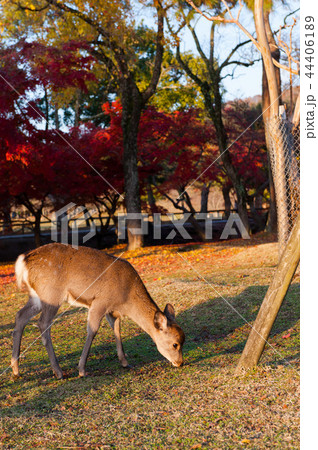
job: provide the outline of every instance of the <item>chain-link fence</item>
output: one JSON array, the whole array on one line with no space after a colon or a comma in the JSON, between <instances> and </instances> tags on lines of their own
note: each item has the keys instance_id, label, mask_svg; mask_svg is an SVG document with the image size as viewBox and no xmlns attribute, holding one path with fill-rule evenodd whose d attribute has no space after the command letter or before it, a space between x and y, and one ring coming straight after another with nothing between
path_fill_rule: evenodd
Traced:
<instances>
[{"instance_id":1,"label":"chain-link fence","mask_svg":"<svg viewBox=\"0 0 318 450\"><path fill-rule=\"evenodd\" d=\"M280 253L282 252L298 215L300 208L300 132L299 125L296 126L289 121L280 117L276 117L267 121L267 130L270 144L269 153L275 189L277 209L278 227L278 236L280 249Z\"/></svg>"}]
</instances>

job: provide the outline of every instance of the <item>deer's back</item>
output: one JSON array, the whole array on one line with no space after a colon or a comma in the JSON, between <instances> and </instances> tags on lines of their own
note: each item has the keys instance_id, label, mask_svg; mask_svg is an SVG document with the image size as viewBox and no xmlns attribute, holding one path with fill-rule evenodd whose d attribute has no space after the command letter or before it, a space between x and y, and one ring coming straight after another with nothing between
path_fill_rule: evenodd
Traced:
<instances>
[{"instance_id":1,"label":"deer's back","mask_svg":"<svg viewBox=\"0 0 318 450\"><path fill-rule=\"evenodd\" d=\"M75 249L70 246L61 244L48 244L24 255L24 260L27 273L28 284L42 300L48 303L56 303L58 297L60 303L67 300L76 302L89 307L94 300L105 299L118 305L128 299L132 290L145 289L139 276L133 267L125 260L116 258L101 251L85 247Z\"/></svg>"}]
</instances>

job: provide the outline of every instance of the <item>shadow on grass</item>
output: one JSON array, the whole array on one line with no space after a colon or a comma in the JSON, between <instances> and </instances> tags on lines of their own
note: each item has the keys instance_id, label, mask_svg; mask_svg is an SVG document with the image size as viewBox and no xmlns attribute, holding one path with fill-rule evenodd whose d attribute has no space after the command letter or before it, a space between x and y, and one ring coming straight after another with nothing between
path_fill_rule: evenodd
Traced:
<instances>
[{"instance_id":1,"label":"shadow on grass","mask_svg":"<svg viewBox=\"0 0 318 450\"><path fill-rule=\"evenodd\" d=\"M219 297L200 304L182 313L178 317L178 322L186 331L188 347L193 341L196 347L199 342L212 341L224 338L247 323L252 324L256 317L260 306L269 286L250 286L237 296L232 298L225 297L225 300ZM293 284L290 288L275 322L271 332L271 337L293 327L299 319L299 284Z\"/></svg>"},{"instance_id":2,"label":"shadow on grass","mask_svg":"<svg viewBox=\"0 0 318 450\"><path fill-rule=\"evenodd\" d=\"M27 391L31 387L46 385L48 389L42 392L22 405L16 405L2 408L1 416L20 416L32 414L51 415L53 410L62 402L73 396L81 396L93 389L103 389L113 383L114 379L126 376L128 370L120 368L116 353L115 344L107 342L106 344L93 345L87 365L87 370L90 376L84 379L77 378L77 366L81 353L82 347L71 353L66 351L58 356L67 379L61 382L55 381L45 352L40 360L22 366L23 378L8 383L8 376L3 382L15 392ZM249 330L246 326L241 333L241 329L246 323L242 317L249 323L253 322L267 290L268 286L251 286L238 296L227 299L233 309L219 297L206 301L178 315L177 320L186 333L186 341L184 347L184 355L186 363L192 365L205 360L235 353L239 354L243 349ZM133 377L141 368L163 359L156 349L155 345L145 333L141 333L124 341L125 350L129 356L129 361L134 366L129 375ZM271 337L291 329L297 322L299 318L299 284L294 284L290 288L275 322L271 333ZM282 359L280 363L297 358L297 348L294 354ZM68 313L73 314L79 310L73 310ZM99 333L104 333L102 327ZM274 362L279 365L279 360ZM215 361L216 367L219 362Z\"/></svg>"},{"instance_id":3,"label":"shadow on grass","mask_svg":"<svg viewBox=\"0 0 318 450\"><path fill-rule=\"evenodd\" d=\"M14 322L10 322L12 323L3 324L5 325L0 325L0 330L10 330L12 331L14 327Z\"/></svg>"}]
</instances>

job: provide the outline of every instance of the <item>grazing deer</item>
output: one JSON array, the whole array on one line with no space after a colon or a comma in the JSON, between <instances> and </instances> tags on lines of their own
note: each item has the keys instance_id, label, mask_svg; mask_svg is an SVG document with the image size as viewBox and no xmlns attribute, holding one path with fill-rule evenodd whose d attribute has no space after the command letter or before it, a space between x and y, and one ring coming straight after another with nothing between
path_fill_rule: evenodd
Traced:
<instances>
[{"instance_id":1,"label":"grazing deer","mask_svg":"<svg viewBox=\"0 0 318 450\"><path fill-rule=\"evenodd\" d=\"M183 366L182 348L185 337L181 328L176 323L173 305L167 304L162 313L151 297L138 274L128 261L116 258L101 251L85 247L74 248L68 245L55 243L46 245L19 256L15 265L15 269L18 287L26 286L29 293L29 301L17 314L13 336L13 350L11 364L14 375L18 376L19 372L18 364L21 340L24 328L30 319L41 312L38 323L43 343L46 347L53 370L58 379L62 378L63 374L53 349L50 333L53 320L63 302L68 302L73 305L88 307L87 337L79 363L79 376L85 376L85 365L92 342L99 328L101 320L105 315L114 332L119 361L123 367L128 367L122 344L120 332L120 322L122 317L126 316L130 318L149 334L156 344L158 351L176 367Z\"/></svg>"}]
</instances>

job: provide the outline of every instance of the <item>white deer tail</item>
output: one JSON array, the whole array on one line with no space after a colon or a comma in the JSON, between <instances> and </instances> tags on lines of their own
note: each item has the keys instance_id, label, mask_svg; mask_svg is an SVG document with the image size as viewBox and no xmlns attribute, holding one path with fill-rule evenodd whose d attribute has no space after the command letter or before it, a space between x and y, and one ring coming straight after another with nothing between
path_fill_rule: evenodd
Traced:
<instances>
[{"instance_id":1,"label":"white deer tail","mask_svg":"<svg viewBox=\"0 0 318 450\"><path fill-rule=\"evenodd\" d=\"M21 254L17 259L15 265L15 271L17 284L19 289L21 289L23 285L24 281L26 284L27 280L27 270L26 265L24 259L24 254Z\"/></svg>"}]
</instances>

